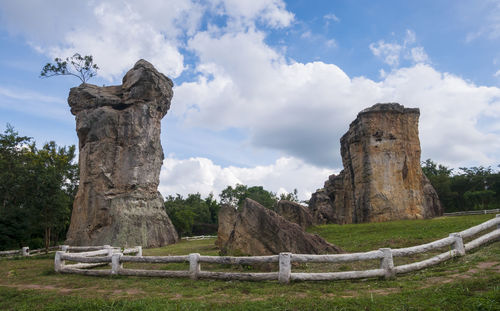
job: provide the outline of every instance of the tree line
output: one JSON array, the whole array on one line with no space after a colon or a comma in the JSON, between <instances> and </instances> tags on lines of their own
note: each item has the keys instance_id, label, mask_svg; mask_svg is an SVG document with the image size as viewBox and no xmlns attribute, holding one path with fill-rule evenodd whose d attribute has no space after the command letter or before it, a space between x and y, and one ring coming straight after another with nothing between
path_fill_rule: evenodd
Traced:
<instances>
[{"instance_id":1,"label":"tree line","mask_svg":"<svg viewBox=\"0 0 500 311\"><path fill-rule=\"evenodd\" d=\"M69 224L74 197L78 186L78 167L75 161L75 146L59 147L53 141L38 147L32 138L20 135L8 124L6 130L0 136L0 250L18 248L22 246L33 248L40 248L58 244L64 241ZM177 230L181 236L191 235L212 234L217 232L219 210L222 204L240 205L246 198L250 198L271 209L275 208L279 200L299 201L296 188L293 192L278 195L259 186L238 185L228 186L218 196L218 201L212 193L203 199L199 193L183 196L178 194L165 197L165 209ZM500 208L500 172L488 167L477 167L452 169L428 159L422 163L422 169L436 190L446 212Z\"/></svg>"},{"instance_id":2,"label":"tree line","mask_svg":"<svg viewBox=\"0 0 500 311\"><path fill-rule=\"evenodd\" d=\"M474 210L493 209L500 208L500 171L496 171L490 167L461 167L457 170L449 168L443 165L435 163L430 158L422 163L422 170L428 178L435 189L444 208L444 212L450 212Z\"/></svg>"},{"instance_id":3,"label":"tree line","mask_svg":"<svg viewBox=\"0 0 500 311\"><path fill-rule=\"evenodd\" d=\"M0 249L13 249L25 246L32 248L41 248L56 244L60 241L64 240L69 223L74 196L78 185L78 166L74 163L75 153L75 146L65 147L59 147L53 142L46 143L40 148L28 137L19 135L12 126L7 125L7 129L0 136Z\"/></svg>"},{"instance_id":4,"label":"tree line","mask_svg":"<svg viewBox=\"0 0 500 311\"><path fill-rule=\"evenodd\" d=\"M235 187L227 186L219 195L219 202L215 199L213 194L209 194L204 200L199 193L193 194L188 194L185 198L177 193L176 197L171 195L165 198L165 205L166 211L176 229L181 236L213 234L216 234L218 226L218 213L222 204L229 204L235 206L240 206L247 197L258 202L267 208L272 209L276 208L278 200L286 200L298 202L297 189L290 193L286 193L279 195L265 189L261 186L254 186L250 187L242 184L237 184Z\"/></svg>"}]
</instances>

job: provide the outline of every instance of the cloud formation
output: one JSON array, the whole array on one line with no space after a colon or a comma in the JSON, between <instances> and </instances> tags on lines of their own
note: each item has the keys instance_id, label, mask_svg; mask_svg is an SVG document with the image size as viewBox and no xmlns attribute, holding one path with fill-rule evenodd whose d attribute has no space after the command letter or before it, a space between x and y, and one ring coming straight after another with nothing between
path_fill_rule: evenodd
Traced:
<instances>
[{"instance_id":1,"label":"cloud formation","mask_svg":"<svg viewBox=\"0 0 500 311\"><path fill-rule=\"evenodd\" d=\"M382 59L384 63L385 63L392 67L398 67L400 63L401 57L409 61L414 64L425 63L429 63L430 59L422 46L415 46L416 42L416 34L411 30L406 30L406 34L402 43L388 43L383 40L380 40L375 43L372 43L368 46L374 55Z\"/></svg>"},{"instance_id":2,"label":"cloud formation","mask_svg":"<svg viewBox=\"0 0 500 311\"><path fill-rule=\"evenodd\" d=\"M301 160L289 157L283 157L276 160L274 164L250 168L245 168L230 166L224 168L213 163L209 158L197 158L181 159L169 158L165 159L160 176L160 192L165 196L177 194L185 195L198 192L204 196L212 193L216 196L229 185L233 186L238 183L253 186L262 186L266 189L279 194L292 192L297 187L299 199L308 200L315 190L322 187L324 181L332 171L318 168Z\"/></svg>"},{"instance_id":3,"label":"cloud formation","mask_svg":"<svg viewBox=\"0 0 500 311\"><path fill-rule=\"evenodd\" d=\"M53 6L34 0L22 2L7 0L0 3L2 18L12 32L25 36L32 46L51 57L70 55L75 51L93 55L103 69L99 72L110 80L115 80L139 58L147 58L161 71L173 78L179 77L187 70L190 75L177 84L170 114L185 127L225 132L237 128L251 148L246 147L244 152L261 149L272 150L281 156L277 159L266 159L270 164L251 168L223 167L204 157L181 159L173 157L166 160L161 177L162 194L200 192L205 195L212 191L217 193L227 185L239 182L251 185L262 185L273 191L291 191L297 187L303 198L320 186L330 173L341 168L339 140L359 111L378 102L398 102L408 107L417 107L421 109L420 134L423 156L453 167L476 165L496 165L500 151L500 88L478 86L458 76L435 70L423 46L418 45L416 34L409 29L401 39L392 41L379 40L366 47L391 68L379 81L362 76L352 77L336 64L319 61L297 61L286 55L286 48L275 48L267 41L269 33L276 29L292 27L295 19L282 0L208 1L181 0L161 1L105 1L76 2L70 9L66 1L52 2ZM324 21L336 21L335 15L325 15ZM2 97L13 97L4 89L0 91ZM240 146L233 140L226 140L237 150ZM325 45L336 46L336 39L332 38ZM204 138L190 137L187 141Z\"/></svg>"},{"instance_id":4,"label":"cloud formation","mask_svg":"<svg viewBox=\"0 0 500 311\"><path fill-rule=\"evenodd\" d=\"M295 16L286 10L283 0L242 0L238 1L220 0L199 1L191 0L159 0L125 1L120 0L71 2L57 0L48 5L44 1L28 0L21 3L15 0L7 0L0 3L0 12L3 22L12 33L23 35L35 49L51 58L72 56L75 52L93 55L101 66L100 75L110 81L120 80L123 71L129 69L139 58L144 58L155 64L159 70L173 78L179 77L186 68L184 57L180 50L185 46L185 41L200 29L204 16L220 15L225 18L229 29L254 28L257 21L271 28L279 28L289 26Z\"/></svg>"},{"instance_id":5,"label":"cloud formation","mask_svg":"<svg viewBox=\"0 0 500 311\"><path fill-rule=\"evenodd\" d=\"M197 81L182 84L175 89L176 94L172 111L188 125L217 130L232 128L244 128L249 131L251 142L256 146L273 149L322 167L341 167L339 140L359 111L378 102L398 102L408 107L419 107L421 111L421 139L424 156L449 165L465 165L477 162L485 164L495 164L495 156L500 150L500 139L498 135L482 128L480 123L484 116L492 117L492 112L498 110L500 89L495 87L480 87L448 73L440 73L430 65L419 62L411 67L394 69L379 82L363 77L350 77L336 65L319 62L302 63L286 60L284 56L266 44L264 32L251 31L221 34L201 31L187 45L199 58ZM403 45L414 60L428 60L423 48L412 46L415 42L414 32L408 31ZM237 49L240 53L231 53Z\"/></svg>"},{"instance_id":6,"label":"cloud formation","mask_svg":"<svg viewBox=\"0 0 500 311\"><path fill-rule=\"evenodd\" d=\"M484 2L474 3L476 4L473 10L474 11L480 12L479 16L474 16L479 24L476 28L476 30L468 32L465 38L465 42L469 43L481 37L485 37L491 40L497 40L500 36L500 0L489 0ZM470 13L470 8L467 8L469 15Z\"/></svg>"}]
</instances>

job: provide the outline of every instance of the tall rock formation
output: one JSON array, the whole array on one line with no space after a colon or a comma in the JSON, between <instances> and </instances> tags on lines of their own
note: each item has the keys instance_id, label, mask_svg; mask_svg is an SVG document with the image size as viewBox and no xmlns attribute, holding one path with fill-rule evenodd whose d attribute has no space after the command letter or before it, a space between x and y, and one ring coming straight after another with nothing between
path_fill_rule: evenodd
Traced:
<instances>
[{"instance_id":1,"label":"tall rock formation","mask_svg":"<svg viewBox=\"0 0 500 311\"><path fill-rule=\"evenodd\" d=\"M123 78L122 85L103 87L87 84L71 89L68 100L72 114L76 116L76 128L79 140L79 156L80 182L74 205L66 243L72 245L101 245L128 246L141 245L145 247L156 247L177 242L178 235L164 209L162 195L158 192L159 176L164 156L160 141L161 121L168 111L173 93L171 80L156 70L151 64L144 60L139 60Z\"/></svg>"},{"instance_id":2,"label":"tall rock formation","mask_svg":"<svg viewBox=\"0 0 500 311\"><path fill-rule=\"evenodd\" d=\"M223 254L246 255L270 255L277 254L281 252L289 252L303 254L341 253L343 251L338 247L329 243L318 235L308 233L304 232L298 224L290 222L273 211L266 208L257 202L247 198L237 210L233 207L227 206L219 211L219 221L218 244Z\"/></svg>"},{"instance_id":3,"label":"tall rock formation","mask_svg":"<svg viewBox=\"0 0 500 311\"><path fill-rule=\"evenodd\" d=\"M421 169L420 160L421 151L418 133L418 121L420 113L418 108L407 108L396 103L377 104L360 112L357 117L350 125L349 130L341 139L341 154L344 168L339 175L331 175L322 189L313 194L310 203L310 208L316 223L336 223L343 224L350 223L377 222L401 219L420 219L442 215L442 209L437 194Z\"/></svg>"}]
</instances>

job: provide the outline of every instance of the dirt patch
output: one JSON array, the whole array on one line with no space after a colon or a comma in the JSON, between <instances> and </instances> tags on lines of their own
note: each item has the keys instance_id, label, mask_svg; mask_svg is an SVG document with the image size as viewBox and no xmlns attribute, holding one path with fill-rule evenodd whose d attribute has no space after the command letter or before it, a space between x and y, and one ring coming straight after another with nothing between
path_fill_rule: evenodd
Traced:
<instances>
[{"instance_id":1,"label":"dirt patch","mask_svg":"<svg viewBox=\"0 0 500 311\"><path fill-rule=\"evenodd\" d=\"M170 298L172 300L178 300L183 298L183 295L179 294L174 294L176 295Z\"/></svg>"},{"instance_id":2,"label":"dirt patch","mask_svg":"<svg viewBox=\"0 0 500 311\"><path fill-rule=\"evenodd\" d=\"M467 271L463 273L457 273L446 276L436 277L432 277L427 279L427 284L422 288L427 288L433 285L438 284L445 284L450 283L458 279L469 279L473 277L479 277L475 275L481 272L493 270L499 272L500 272L500 262L481 262L474 268L472 268Z\"/></svg>"},{"instance_id":3,"label":"dirt patch","mask_svg":"<svg viewBox=\"0 0 500 311\"><path fill-rule=\"evenodd\" d=\"M6 285L8 284L0 284L0 286L12 288L23 289L44 290L56 290L59 292L63 293L67 293L75 291L75 289L65 288L61 288L50 285L29 284L15 284L17 285L12 284Z\"/></svg>"},{"instance_id":4,"label":"dirt patch","mask_svg":"<svg viewBox=\"0 0 500 311\"><path fill-rule=\"evenodd\" d=\"M391 294L400 292L400 288L385 288L381 289L377 289L369 290L371 289L360 291L351 290L342 292L340 297L345 298L351 298L360 296L362 294L378 295L385 296ZM331 297L335 297L339 295L337 295L332 293L327 295L327 296Z\"/></svg>"},{"instance_id":5,"label":"dirt patch","mask_svg":"<svg viewBox=\"0 0 500 311\"><path fill-rule=\"evenodd\" d=\"M480 269L484 270L485 269L489 269L493 268L495 270L500 270L500 262L480 262L477 267Z\"/></svg>"},{"instance_id":6,"label":"dirt patch","mask_svg":"<svg viewBox=\"0 0 500 311\"><path fill-rule=\"evenodd\" d=\"M19 289L22 290L53 290L62 293L68 293L75 292L81 290L81 288L70 288L58 287L51 285L29 284L0 284L0 286ZM132 288L121 290L123 289L109 290L105 290L94 288L86 288L85 291L90 291L94 290L100 293L111 293L114 295L138 295L145 294L147 293L139 289Z\"/></svg>"},{"instance_id":7,"label":"dirt patch","mask_svg":"<svg viewBox=\"0 0 500 311\"><path fill-rule=\"evenodd\" d=\"M113 296L114 295L124 295L122 294L129 295L134 295L145 294L145 292L141 290L135 289L128 289L124 290L118 289L116 289L112 291ZM107 291L102 291L105 292L109 292Z\"/></svg>"}]
</instances>

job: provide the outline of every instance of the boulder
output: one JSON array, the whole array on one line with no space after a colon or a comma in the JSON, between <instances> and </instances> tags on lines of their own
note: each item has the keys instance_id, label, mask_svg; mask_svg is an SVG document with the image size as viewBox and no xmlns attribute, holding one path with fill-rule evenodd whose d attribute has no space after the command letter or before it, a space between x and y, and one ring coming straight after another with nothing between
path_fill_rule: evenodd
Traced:
<instances>
[{"instance_id":1,"label":"boulder","mask_svg":"<svg viewBox=\"0 0 500 311\"><path fill-rule=\"evenodd\" d=\"M225 254L242 255L267 255L278 254L281 252L287 252L307 254L341 253L341 249L325 241L324 239L317 235L304 232L300 226L294 223L290 222L273 211L250 199L246 199L241 207L237 209L229 238L222 247L221 252Z\"/></svg>"},{"instance_id":2,"label":"boulder","mask_svg":"<svg viewBox=\"0 0 500 311\"><path fill-rule=\"evenodd\" d=\"M341 152L344 169L337 175L331 175L323 187L311 196L310 205L316 223L325 223L329 222L341 224L385 221L403 219L421 219L442 215L443 211L436 193L432 186L421 170L420 159L421 152L418 134L418 121L420 113L419 108L407 108L396 103L377 104L360 112L355 120L351 123L348 131L341 139Z\"/></svg>"},{"instance_id":3,"label":"boulder","mask_svg":"<svg viewBox=\"0 0 500 311\"><path fill-rule=\"evenodd\" d=\"M157 247L177 242L178 235L164 209L162 195L158 192L159 176L164 156L160 140L161 120L168 111L173 93L171 80L156 70L151 64L144 60L139 60L129 72L124 76L122 85L101 87L85 83L71 89L68 100L72 113L76 118L76 128L79 140L79 155L80 183L75 199L66 243L72 245L100 245Z\"/></svg>"},{"instance_id":4,"label":"boulder","mask_svg":"<svg viewBox=\"0 0 500 311\"><path fill-rule=\"evenodd\" d=\"M218 219L218 237L216 241L216 245L221 249L228 241L230 236L233 229L236 218L237 213L236 208L231 205L227 204L223 204L219 210Z\"/></svg>"},{"instance_id":5,"label":"boulder","mask_svg":"<svg viewBox=\"0 0 500 311\"><path fill-rule=\"evenodd\" d=\"M308 208L301 205L295 202L284 200L280 200L277 205L276 211L279 215L283 217L289 221L298 224L304 231L308 227L313 226L313 218Z\"/></svg>"}]
</instances>

